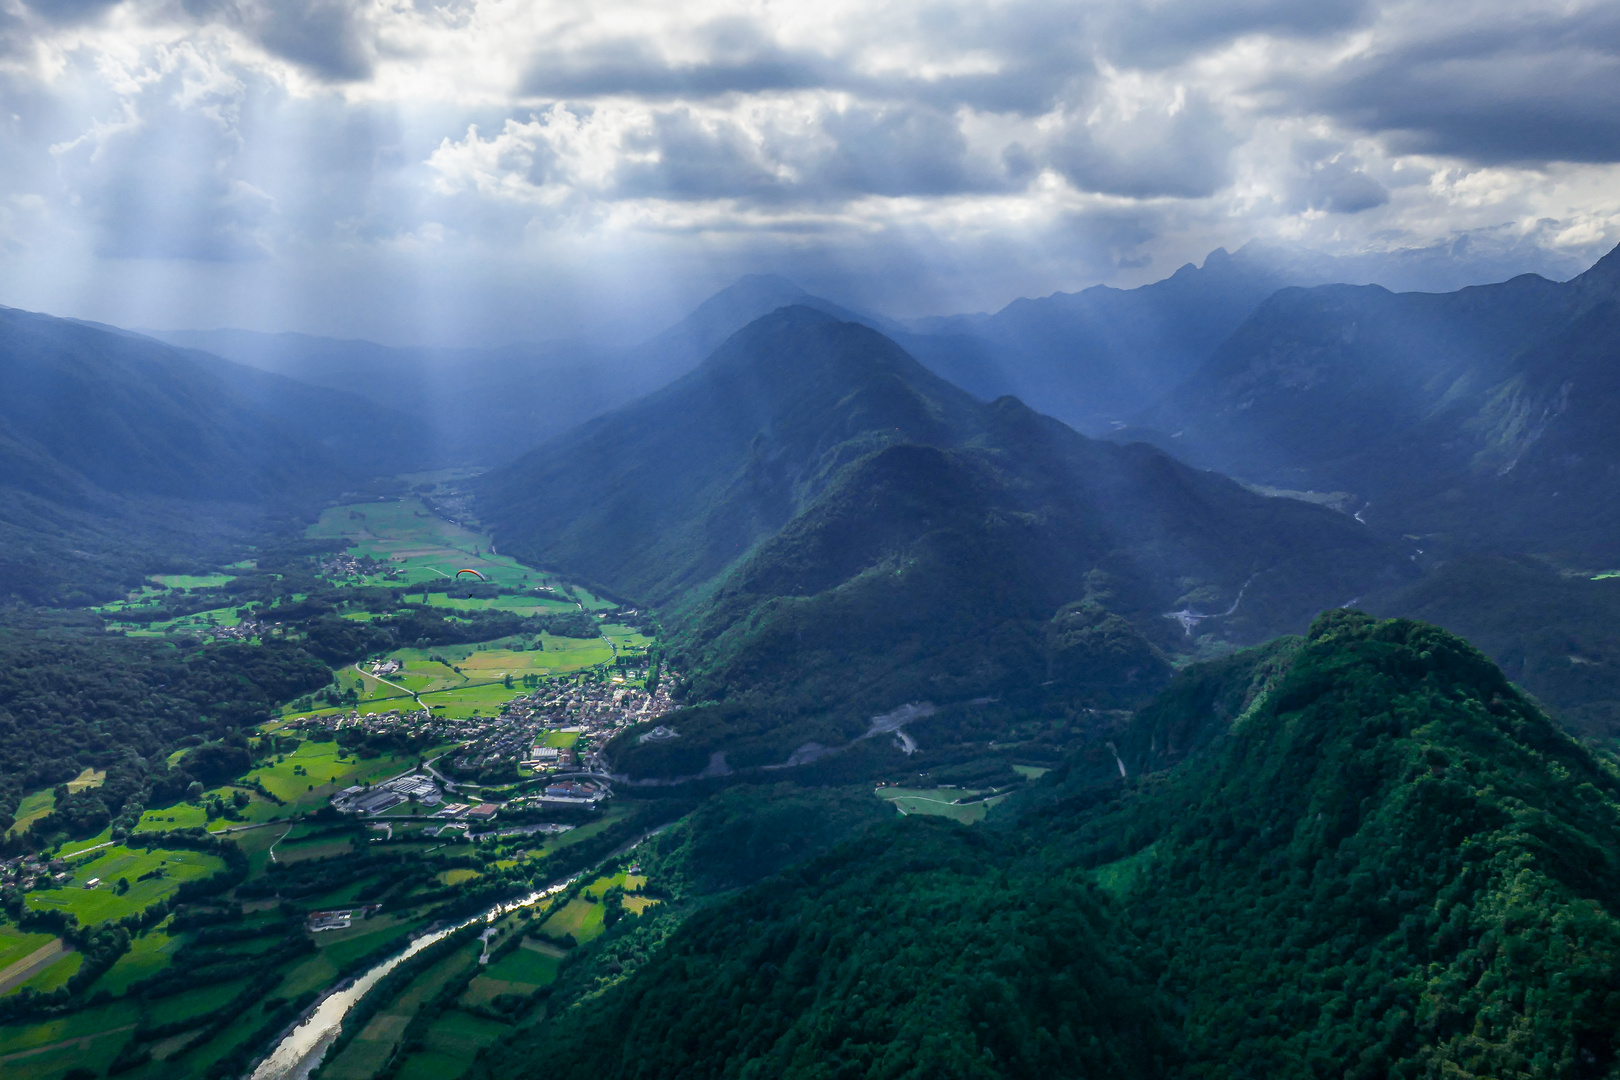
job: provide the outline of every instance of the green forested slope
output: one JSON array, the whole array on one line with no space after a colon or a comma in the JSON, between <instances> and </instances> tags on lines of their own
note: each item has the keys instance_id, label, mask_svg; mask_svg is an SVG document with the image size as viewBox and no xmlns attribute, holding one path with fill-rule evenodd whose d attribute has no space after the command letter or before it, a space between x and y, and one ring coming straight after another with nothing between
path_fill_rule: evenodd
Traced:
<instances>
[{"instance_id":1,"label":"green forested slope","mask_svg":"<svg viewBox=\"0 0 1620 1080\"><path fill-rule=\"evenodd\" d=\"M477 1075L502 1079L547 1070L603 1076L1032 1076L1321 1077L1612 1076L1620 1026L1620 785L1613 771L1567 737L1466 643L1432 626L1341 611L1320 617L1306 638L1186 671L1115 746L1088 749L978 831L909 819L886 826L691 920L650 964L580 1009L558 996L551 1019L485 1060Z\"/></svg>"},{"instance_id":2,"label":"green forested slope","mask_svg":"<svg viewBox=\"0 0 1620 1080\"><path fill-rule=\"evenodd\" d=\"M188 560L217 558L271 516L304 508L374 476L424 464L410 424L362 400L168 347L133 334L0 307L0 598L71 604L118 595L150 573L184 566Z\"/></svg>"},{"instance_id":3,"label":"green forested slope","mask_svg":"<svg viewBox=\"0 0 1620 1080\"><path fill-rule=\"evenodd\" d=\"M1345 516L1292 500L1261 498L1220 477L1183 467L1158 450L1093 441L1007 397L986 405L938 378L877 332L806 308L788 308L749 325L682 381L549 443L481 482L479 506L504 551L593 580L630 599L663 605L681 669L693 674L692 699L742 703L755 730L783 730L797 716L834 717L833 729L742 748L689 717L677 746L616 748L616 763L639 775L678 755L684 769L728 748L778 763L807 738L843 743L871 716L910 701L967 701L1045 684L1089 707L1140 703L1168 676L1167 653L1196 647L1198 639L1245 642L1305 627L1316 612L1408 574L1407 563ZM1186 631L1169 613L1187 612Z\"/></svg>"}]
</instances>

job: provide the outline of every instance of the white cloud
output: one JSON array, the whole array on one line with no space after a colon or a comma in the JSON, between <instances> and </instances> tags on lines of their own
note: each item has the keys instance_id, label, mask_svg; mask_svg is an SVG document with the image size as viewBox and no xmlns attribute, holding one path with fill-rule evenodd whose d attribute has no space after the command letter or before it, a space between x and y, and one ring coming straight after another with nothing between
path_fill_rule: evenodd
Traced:
<instances>
[{"instance_id":1,"label":"white cloud","mask_svg":"<svg viewBox=\"0 0 1620 1080\"><path fill-rule=\"evenodd\" d=\"M375 333L412 314L388 283L406 266L514 337L591 328L588 301L562 313L515 297L570 280L654 290L649 274L676 273L668 290L686 300L742 271L772 269L810 280L843 280L846 296L904 311L994 306L1020 293L1148 279L1215 246L1258 238L1352 256L1451 249L1466 235L1483 274L1506 262L1590 258L1620 238L1620 17L1593 0L1485 0L1438 6L1413 0L1249 0L1217 6L1192 0L919 0L905 4L713 0L678 5L626 0L80 0L0 3L0 81L13 121L0 124L0 302L62 307L65 282L96 281L107 318L125 295L152 303L150 260L210 263L224 322L287 317L289 295L308 305L304 324ZM309 287L323 259L348 266L353 298Z\"/></svg>"}]
</instances>

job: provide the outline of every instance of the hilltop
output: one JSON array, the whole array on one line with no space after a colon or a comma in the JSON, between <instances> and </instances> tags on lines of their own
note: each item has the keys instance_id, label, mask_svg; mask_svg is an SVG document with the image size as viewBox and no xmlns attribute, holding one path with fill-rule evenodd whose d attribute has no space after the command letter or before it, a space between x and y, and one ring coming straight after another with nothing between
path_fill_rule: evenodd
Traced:
<instances>
[{"instance_id":1,"label":"hilltop","mask_svg":"<svg viewBox=\"0 0 1620 1080\"><path fill-rule=\"evenodd\" d=\"M1218 476L1186 468L1158 450L1093 441L1009 398L985 404L932 374L883 334L815 310L792 306L748 325L682 380L542 446L480 482L477 506L505 551L536 565L557 568L669 613L701 699L765 693L771 711L886 710L909 700L957 701L1050 682L1099 702L1141 699L1169 672L1164 653L1192 647L1202 637L1242 642L1305 626L1315 612L1406 574L1387 550L1347 517L1296 501L1261 498Z\"/></svg>"},{"instance_id":2,"label":"hilltop","mask_svg":"<svg viewBox=\"0 0 1620 1080\"><path fill-rule=\"evenodd\" d=\"M605 990L564 974L551 995L547 1020L493 1051L473 1075L493 1080L524 1074L542 1055L553 1070L616 1077L872 1074L1042 1077L1089 1072L1166 1077L1234 1076L1605 1075L1616 1059L1620 781L1520 695L1475 649L1432 626L1341 611L1320 617L1305 637L1186 670L1112 745L1094 744L976 830L905 818L694 915L680 928L628 921L597 945L619 953L668 937L636 971Z\"/></svg>"}]
</instances>

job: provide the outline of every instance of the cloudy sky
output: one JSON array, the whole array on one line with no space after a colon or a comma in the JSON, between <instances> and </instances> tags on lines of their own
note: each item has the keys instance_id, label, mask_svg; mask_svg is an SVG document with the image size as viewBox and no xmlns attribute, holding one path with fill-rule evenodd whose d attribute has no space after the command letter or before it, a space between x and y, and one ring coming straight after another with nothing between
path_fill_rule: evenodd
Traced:
<instances>
[{"instance_id":1,"label":"cloudy sky","mask_svg":"<svg viewBox=\"0 0 1620 1080\"><path fill-rule=\"evenodd\" d=\"M897 315L995 309L1016 296L1153 280L1216 247L1258 243L1343 257L1360 277L1439 287L1531 270L1567 277L1620 241L1620 4L1577 0L1160 0L1156 2L1012 0L686 0L0 0L0 303L133 325L294 329L391 341L493 342L578 334L636 337L742 273L775 271L836 299Z\"/></svg>"}]
</instances>

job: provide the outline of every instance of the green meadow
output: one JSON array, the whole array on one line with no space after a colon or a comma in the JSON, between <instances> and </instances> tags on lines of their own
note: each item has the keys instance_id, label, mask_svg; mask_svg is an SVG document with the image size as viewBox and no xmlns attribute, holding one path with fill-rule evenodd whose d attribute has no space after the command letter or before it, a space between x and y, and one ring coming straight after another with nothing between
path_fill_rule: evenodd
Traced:
<instances>
[{"instance_id":1,"label":"green meadow","mask_svg":"<svg viewBox=\"0 0 1620 1080\"><path fill-rule=\"evenodd\" d=\"M184 575L174 574L156 575L152 580L170 589L182 589L219 588L234 580L234 576L216 573L207 575Z\"/></svg>"},{"instance_id":2,"label":"green meadow","mask_svg":"<svg viewBox=\"0 0 1620 1080\"><path fill-rule=\"evenodd\" d=\"M173 893L181 882L206 877L224 868L222 859L190 850L132 849L114 844L72 864L73 880L62 888L28 893L24 903L33 910L55 909L74 914L82 924L100 923L138 912ZM121 893L116 890L121 879L129 881L129 889ZM83 887L94 878L101 881L94 889ZM137 879L157 871L159 876Z\"/></svg>"},{"instance_id":3,"label":"green meadow","mask_svg":"<svg viewBox=\"0 0 1620 1080\"><path fill-rule=\"evenodd\" d=\"M54 935L46 933L30 933L8 924L0 924L0 972L4 972L11 965L25 958L54 939Z\"/></svg>"},{"instance_id":4,"label":"green meadow","mask_svg":"<svg viewBox=\"0 0 1620 1080\"><path fill-rule=\"evenodd\" d=\"M879 797L894 804L898 812L905 814L920 814L945 817L966 824L972 824L983 819L990 808L1002 801L1007 796L999 795L981 800L977 798L982 792L965 789L923 789L881 788L876 793ZM971 800L960 805L956 800Z\"/></svg>"},{"instance_id":5,"label":"green meadow","mask_svg":"<svg viewBox=\"0 0 1620 1080\"><path fill-rule=\"evenodd\" d=\"M605 910L602 905L581 897L575 897L562 907L549 915L541 927L542 932L554 936L569 935L578 943L582 944L600 935L605 928L603 919Z\"/></svg>"},{"instance_id":6,"label":"green meadow","mask_svg":"<svg viewBox=\"0 0 1620 1080\"><path fill-rule=\"evenodd\" d=\"M414 758L389 754L363 760L347 753L335 742L318 742L305 740L292 752L277 756L275 762L252 771L248 776L290 805L287 809L312 809L324 804L329 795L342 788L395 775L414 764Z\"/></svg>"},{"instance_id":7,"label":"green meadow","mask_svg":"<svg viewBox=\"0 0 1620 1080\"><path fill-rule=\"evenodd\" d=\"M390 562L399 575L389 579L379 575L372 580L410 584L454 577L459 568L475 569L489 582L507 585L538 584L546 575L492 552L490 536L449 522L432 513L418 499L407 499L394 502L361 503L330 508L305 532L308 538L348 540L348 554Z\"/></svg>"}]
</instances>

